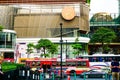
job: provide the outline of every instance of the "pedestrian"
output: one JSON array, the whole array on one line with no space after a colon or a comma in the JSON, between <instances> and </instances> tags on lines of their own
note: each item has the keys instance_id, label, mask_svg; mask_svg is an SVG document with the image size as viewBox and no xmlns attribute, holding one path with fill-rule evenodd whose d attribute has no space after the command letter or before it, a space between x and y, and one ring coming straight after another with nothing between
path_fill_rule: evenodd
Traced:
<instances>
[{"instance_id":1,"label":"pedestrian","mask_svg":"<svg viewBox=\"0 0 120 80\"><path fill-rule=\"evenodd\" d=\"M3 76L4 73L2 71L2 58L0 58L0 80L4 80L3 79L4 74Z\"/></svg>"},{"instance_id":2,"label":"pedestrian","mask_svg":"<svg viewBox=\"0 0 120 80\"><path fill-rule=\"evenodd\" d=\"M120 66L119 65L119 61L116 59L114 59L111 63L111 68L112 76L112 80L119 80L119 70Z\"/></svg>"}]
</instances>

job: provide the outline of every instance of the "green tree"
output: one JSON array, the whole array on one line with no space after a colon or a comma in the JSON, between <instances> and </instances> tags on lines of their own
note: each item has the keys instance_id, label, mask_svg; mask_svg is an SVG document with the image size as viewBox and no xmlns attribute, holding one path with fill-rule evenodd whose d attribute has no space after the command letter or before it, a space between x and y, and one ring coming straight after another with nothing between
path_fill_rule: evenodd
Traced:
<instances>
[{"instance_id":1,"label":"green tree","mask_svg":"<svg viewBox=\"0 0 120 80\"><path fill-rule=\"evenodd\" d=\"M2 31L4 27L1 25L0 26L0 31Z\"/></svg>"},{"instance_id":2,"label":"green tree","mask_svg":"<svg viewBox=\"0 0 120 80\"><path fill-rule=\"evenodd\" d=\"M74 44L72 44L72 47L74 50L73 54L75 55L79 55L82 48L82 46L79 42L79 39L77 37Z\"/></svg>"},{"instance_id":3,"label":"green tree","mask_svg":"<svg viewBox=\"0 0 120 80\"><path fill-rule=\"evenodd\" d=\"M53 44L49 47L48 52L50 53L52 53L50 54L54 56L54 54L56 54L58 50L57 47L59 46L55 44Z\"/></svg>"},{"instance_id":4,"label":"green tree","mask_svg":"<svg viewBox=\"0 0 120 80\"><path fill-rule=\"evenodd\" d=\"M114 21L119 24L120 22L120 14L118 17L113 20Z\"/></svg>"},{"instance_id":5,"label":"green tree","mask_svg":"<svg viewBox=\"0 0 120 80\"><path fill-rule=\"evenodd\" d=\"M45 52L55 53L53 52L56 51L56 47L50 40L46 39L40 39L38 42L38 44L36 46L37 49L39 49L43 48L44 52L43 50L44 54L41 55L47 57L50 55Z\"/></svg>"},{"instance_id":6,"label":"green tree","mask_svg":"<svg viewBox=\"0 0 120 80\"><path fill-rule=\"evenodd\" d=\"M91 0L86 0L87 3L90 4Z\"/></svg>"},{"instance_id":7,"label":"green tree","mask_svg":"<svg viewBox=\"0 0 120 80\"><path fill-rule=\"evenodd\" d=\"M98 28L92 36L91 40L89 41L92 43L101 43L102 45L102 51L103 53L106 48L105 44L106 45L107 45L112 42L112 40L116 38L116 33L112 30L108 28L103 27L99 27L101 28Z\"/></svg>"},{"instance_id":8,"label":"green tree","mask_svg":"<svg viewBox=\"0 0 120 80\"><path fill-rule=\"evenodd\" d=\"M29 59L29 56L32 52L33 54L33 51L34 47L35 47L33 43L29 43L28 45L27 43L27 56Z\"/></svg>"}]
</instances>

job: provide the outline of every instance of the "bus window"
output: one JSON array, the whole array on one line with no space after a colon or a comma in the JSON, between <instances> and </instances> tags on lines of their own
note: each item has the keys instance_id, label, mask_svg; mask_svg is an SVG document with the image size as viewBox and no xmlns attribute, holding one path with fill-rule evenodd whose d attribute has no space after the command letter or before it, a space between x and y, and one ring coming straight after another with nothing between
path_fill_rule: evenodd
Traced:
<instances>
[{"instance_id":1,"label":"bus window","mask_svg":"<svg viewBox=\"0 0 120 80\"><path fill-rule=\"evenodd\" d=\"M102 62L103 61L102 57L98 57L98 62Z\"/></svg>"},{"instance_id":2,"label":"bus window","mask_svg":"<svg viewBox=\"0 0 120 80\"><path fill-rule=\"evenodd\" d=\"M108 62L108 57L104 57L105 61Z\"/></svg>"},{"instance_id":3,"label":"bus window","mask_svg":"<svg viewBox=\"0 0 120 80\"><path fill-rule=\"evenodd\" d=\"M78 61L78 63L77 63L79 67L82 66L86 66L87 65L85 61L80 62L82 61Z\"/></svg>"},{"instance_id":4,"label":"bus window","mask_svg":"<svg viewBox=\"0 0 120 80\"><path fill-rule=\"evenodd\" d=\"M71 64L72 66L76 66L76 62L72 62Z\"/></svg>"},{"instance_id":5,"label":"bus window","mask_svg":"<svg viewBox=\"0 0 120 80\"><path fill-rule=\"evenodd\" d=\"M89 57L89 61L92 62L93 62L93 58L91 57Z\"/></svg>"},{"instance_id":6,"label":"bus window","mask_svg":"<svg viewBox=\"0 0 120 80\"><path fill-rule=\"evenodd\" d=\"M113 58L109 57L109 61L112 61L112 59Z\"/></svg>"},{"instance_id":7,"label":"bus window","mask_svg":"<svg viewBox=\"0 0 120 80\"><path fill-rule=\"evenodd\" d=\"M72 66L71 62L67 62L66 65L68 66Z\"/></svg>"},{"instance_id":8,"label":"bus window","mask_svg":"<svg viewBox=\"0 0 120 80\"><path fill-rule=\"evenodd\" d=\"M93 62L96 62L96 57L93 57Z\"/></svg>"},{"instance_id":9,"label":"bus window","mask_svg":"<svg viewBox=\"0 0 120 80\"><path fill-rule=\"evenodd\" d=\"M76 62L72 62L71 60L71 62L67 62L67 64L65 65L70 66L76 66Z\"/></svg>"},{"instance_id":10,"label":"bus window","mask_svg":"<svg viewBox=\"0 0 120 80\"><path fill-rule=\"evenodd\" d=\"M62 62L62 66L66 66L66 62ZM61 62L57 62L57 66L60 66Z\"/></svg>"},{"instance_id":11,"label":"bus window","mask_svg":"<svg viewBox=\"0 0 120 80\"><path fill-rule=\"evenodd\" d=\"M66 62L62 62L62 66L66 66Z\"/></svg>"}]
</instances>

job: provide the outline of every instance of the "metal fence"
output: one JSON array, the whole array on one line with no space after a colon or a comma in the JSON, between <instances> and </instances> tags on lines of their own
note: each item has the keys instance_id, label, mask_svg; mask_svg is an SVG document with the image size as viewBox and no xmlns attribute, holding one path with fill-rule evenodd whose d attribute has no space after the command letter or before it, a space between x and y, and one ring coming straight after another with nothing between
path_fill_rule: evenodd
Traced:
<instances>
[{"instance_id":1,"label":"metal fence","mask_svg":"<svg viewBox=\"0 0 120 80\"><path fill-rule=\"evenodd\" d=\"M31 68L27 67L23 67L19 68L15 70L9 71L4 73L4 79L2 80L61 80L60 77L56 77L56 74L53 72L44 73L37 70L33 71L29 69ZM82 79L81 77L80 79L80 75L76 75L75 71L73 74L69 75L68 74L66 78L65 76L62 80L69 80L70 77L70 80L92 80L94 79L90 79L87 74L84 74ZM105 77L102 78L98 80L112 80L111 79L108 74L104 74L103 76ZM97 80L99 79L95 79Z\"/></svg>"},{"instance_id":2,"label":"metal fence","mask_svg":"<svg viewBox=\"0 0 120 80\"><path fill-rule=\"evenodd\" d=\"M54 77L54 73L48 74L50 73L41 73L41 72L37 70L33 71L29 69L31 68L27 67L23 67L19 68L15 70L9 71L4 73L4 80L55 80Z\"/></svg>"}]
</instances>

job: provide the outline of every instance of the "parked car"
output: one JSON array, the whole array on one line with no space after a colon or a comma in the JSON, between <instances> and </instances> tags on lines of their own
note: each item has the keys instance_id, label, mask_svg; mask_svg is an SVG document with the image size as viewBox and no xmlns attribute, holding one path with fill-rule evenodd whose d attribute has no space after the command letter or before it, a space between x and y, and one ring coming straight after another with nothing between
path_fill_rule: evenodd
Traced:
<instances>
[{"instance_id":1,"label":"parked car","mask_svg":"<svg viewBox=\"0 0 120 80\"><path fill-rule=\"evenodd\" d=\"M105 72L109 74L111 73L111 69L110 66L102 65L94 65L89 67L92 69L100 69Z\"/></svg>"},{"instance_id":2,"label":"parked car","mask_svg":"<svg viewBox=\"0 0 120 80\"><path fill-rule=\"evenodd\" d=\"M84 72L79 76L82 78L104 78L104 79L108 77L110 75L107 73L102 69L92 69L86 72Z\"/></svg>"}]
</instances>

